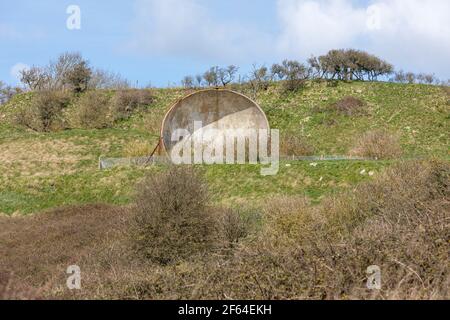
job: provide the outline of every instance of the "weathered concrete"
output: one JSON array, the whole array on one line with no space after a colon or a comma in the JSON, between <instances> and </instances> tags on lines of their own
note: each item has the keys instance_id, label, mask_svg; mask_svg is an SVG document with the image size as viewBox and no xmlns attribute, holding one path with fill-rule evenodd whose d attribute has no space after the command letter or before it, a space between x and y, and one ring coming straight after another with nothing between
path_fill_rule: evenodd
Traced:
<instances>
[{"instance_id":1,"label":"weathered concrete","mask_svg":"<svg viewBox=\"0 0 450 320\"><path fill-rule=\"evenodd\" d=\"M194 122L200 121L204 124L202 130L211 128L218 129L220 133L228 129L264 129L269 130L269 124L266 116L262 110L255 102L241 94L229 90L221 89L209 89L194 93L182 99L173 105L164 118L161 131L162 143L161 147L169 156L171 150L178 142L171 142L172 134L176 129L185 129L189 131L191 135L194 135ZM181 141L180 143L186 143Z\"/></svg>"}]
</instances>

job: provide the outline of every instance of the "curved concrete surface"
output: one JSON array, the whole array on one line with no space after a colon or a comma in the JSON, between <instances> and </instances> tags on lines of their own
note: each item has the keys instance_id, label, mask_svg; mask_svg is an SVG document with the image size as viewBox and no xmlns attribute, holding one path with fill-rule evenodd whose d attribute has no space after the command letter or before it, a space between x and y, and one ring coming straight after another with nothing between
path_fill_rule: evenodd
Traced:
<instances>
[{"instance_id":1,"label":"curved concrete surface","mask_svg":"<svg viewBox=\"0 0 450 320\"><path fill-rule=\"evenodd\" d=\"M161 133L162 141L162 148L166 151L169 156L173 147L179 143L188 143L196 133L194 130L194 122L201 121L203 126L201 130L213 128L219 130L218 133L230 129L264 129L269 130L269 124L266 116L262 110L255 102L243 95L229 90L221 89L209 89L194 93L178 101L167 113L163 121ZM192 135L179 142L171 142L173 132L178 129L186 129Z\"/></svg>"}]
</instances>

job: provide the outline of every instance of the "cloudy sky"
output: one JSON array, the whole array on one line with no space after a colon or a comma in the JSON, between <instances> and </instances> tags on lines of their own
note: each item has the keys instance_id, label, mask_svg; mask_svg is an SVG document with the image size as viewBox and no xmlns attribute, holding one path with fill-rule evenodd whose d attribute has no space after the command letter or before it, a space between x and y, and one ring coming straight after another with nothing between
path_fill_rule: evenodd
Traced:
<instances>
[{"instance_id":1,"label":"cloudy sky","mask_svg":"<svg viewBox=\"0 0 450 320\"><path fill-rule=\"evenodd\" d=\"M18 72L27 66L44 64L63 51L79 51L95 66L117 72L140 85L154 84L161 87L179 81L184 75L200 73L210 66L233 64L241 66L241 73L247 72L253 63L266 65L288 58L306 60L311 54L320 55L334 48L358 48L376 54L392 63L399 69L417 72L431 72L443 79L450 79L450 0L190 0L100 0L96 1L88 0L25 0L5 1L0 1L0 80L9 83L15 83ZM72 4L80 9L80 30L74 18Z\"/></svg>"}]
</instances>

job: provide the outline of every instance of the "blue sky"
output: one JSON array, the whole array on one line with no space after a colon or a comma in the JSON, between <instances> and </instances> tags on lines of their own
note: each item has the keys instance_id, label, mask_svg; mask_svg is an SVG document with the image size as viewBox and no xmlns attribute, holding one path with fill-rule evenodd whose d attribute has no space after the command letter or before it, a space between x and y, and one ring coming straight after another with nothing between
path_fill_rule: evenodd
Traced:
<instances>
[{"instance_id":1,"label":"blue sky","mask_svg":"<svg viewBox=\"0 0 450 320\"><path fill-rule=\"evenodd\" d=\"M25 0L5 1L0 2L0 80L13 84L18 83L14 75L23 67L44 64L64 51L79 51L93 66L120 73L134 83L162 86L179 81L184 75L202 73L208 66L234 64L241 66L241 73L246 73L253 64L270 64L286 58L304 60L312 54L323 54L330 49L352 47L366 50L384 58L400 68L417 72L431 72L444 79L450 78L450 1L446 0L232 0L225 1L211 0L137 0L133 1L81 0L62 1L58 0ZM69 5L77 5L81 11L81 30L70 30L65 26L69 15L65 12Z\"/></svg>"}]
</instances>

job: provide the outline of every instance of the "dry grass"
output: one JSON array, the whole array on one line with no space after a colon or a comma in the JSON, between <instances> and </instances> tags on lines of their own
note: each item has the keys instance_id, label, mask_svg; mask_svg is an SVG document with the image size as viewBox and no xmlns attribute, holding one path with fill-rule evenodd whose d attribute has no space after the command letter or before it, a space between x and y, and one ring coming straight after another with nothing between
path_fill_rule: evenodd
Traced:
<instances>
[{"instance_id":1,"label":"dry grass","mask_svg":"<svg viewBox=\"0 0 450 320\"><path fill-rule=\"evenodd\" d=\"M5 300L36 300L40 298L39 293L41 291L34 288L23 284L14 279L13 275L5 273L0 273L0 301Z\"/></svg>"},{"instance_id":2,"label":"dry grass","mask_svg":"<svg viewBox=\"0 0 450 320\"><path fill-rule=\"evenodd\" d=\"M14 276L21 280L25 285L39 288L49 284L57 283L65 286L65 272L67 267L74 264L82 266L85 258L96 253L96 248L112 236L121 232L123 220L127 217L127 210L103 205L89 205L87 206L62 208L30 217L0 217L0 250L2 254L0 261L0 271L8 273L14 272Z\"/></svg>"},{"instance_id":3,"label":"dry grass","mask_svg":"<svg viewBox=\"0 0 450 320\"><path fill-rule=\"evenodd\" d=\"M280 146L280 154L286 156L312 156L315 152L315 148L308 142L306 138L293 134L286 134L281 137Z\"/></svg>"},{"instance_id":4,"label":"dry grass","mask_svg":"<svg viewBox=\"0 0 450 320\"><path fill-rule=\"evenodd\" d=\"M400 137L396 134L390 133L384 130L373 130L375 131L370 131L359 137L355 144L355 147L351 150L351 154L357 156L366 157L376 159L393 159L397 158L401 156L403 152L400 143Z\"/></svg>"},{"instance_id":5,"label":"dry grass","mask_svg":"<svg viewBox=\"0 0 450 320\"><path fill-rule=\"evenodd\" d=\"M22 176L30 176L41 177L53 175L57 172L61 174L66 174L75 172L79 161L89 159L85 156L80 155L84 150L83 146L78 146L69 141L60 140L42 141L29 140L27 141L18 141L8 142L0 144L2 152L0 154L0 169L4 178Z\"/></svg>"},{"instance_id":6,"label":"dry grass","mask_svg":"<svg viewBox=\"0 0 450 320\"><path fill-rule=\"evenodd\" d=\"M149 156L152 152L154 148L155 147L152 148L148 142L137 141L133 141L131 142L126 144L124 148L123 153L124 157L130 157L128 158L136 157Z\"/></svg>"}]
</instances>

